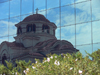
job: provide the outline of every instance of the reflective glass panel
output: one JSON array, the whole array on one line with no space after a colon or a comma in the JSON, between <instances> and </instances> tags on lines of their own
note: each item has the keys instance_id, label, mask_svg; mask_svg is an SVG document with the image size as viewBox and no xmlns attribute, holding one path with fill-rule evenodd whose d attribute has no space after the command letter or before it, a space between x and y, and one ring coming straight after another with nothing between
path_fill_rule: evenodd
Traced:
<instances>
[{"instance_id":1,"label":"reflective glass panel","mask_svg":"<svg viewBox=\"0 0 100 75\"><path fill-rule=\"evenodd\" d=\"M75 0L75 3L87 1L91 1L89 0Z\"/></svg>"},{"instance_id":2,"label":"reflective glass panel","mask_svg":"<svg viewBox=\"0 0 100 75\"><path fill-rule=\"evenodd\" d=\"M21 16L21 21L22 21L27 17L30 15L31 15L33 14L29 14Z\"/></svg>"},{"instance_id":3,"label":"reflective glass panel","mask_svg":"<svg viewBox=\"0 0 100 75\"><path fill-rule=\"evenodd\" d=\"M93 44L93 52L98 51L96 50L100 49L100 43L96 44Z\"/></svg>"},{"instance_id":4,"label":"reflective glass panel","mask_svg":"<svg viewBox=\"0 0 100 75\"><path fill-rule=\"evenodd\" d=\"M68 25L75 24L75 16L74 9L74 5L69 5L71 6L67 6L61 7L61 26Z\"/></svg>"},{"instance_id":5,"label":"reflective glass panel","mask_svg":"<svg viewBox=\"0 0 100 75\"><path fill-rule=\"evenodd\" d=\"M47 10L47 18L50 22L54 22L58 28L60 26L60 22L59 13L59 8L55 8L57 9L53 9Z\"/></svg>"},{"instance_id":6,"label":"reflective glass panel","mask_svg":"<svg viewBox=\"0 0 100 75\"><path fill-rule=\"evenodd\" d=\"M10 0L0 0L0 3L5 2Z\"/></svg>"},{"instance_id":7,"label":"reflective glass panel","mask_svg":"<svg viewBox=\"0 0 100 75\"><path fill-rule=\"evenodd\" d=\"M35 12L37 8L40 10L45 10L46 8L46 0L34 0L34 10Z\"/></svg>"},{"instance_id":8,"label":"reflective glass panel","mask_svg":"<svg viewBox=\"0 0 100 75\"><path fill-rule=\"evenodd\" d=\"M100 42L100 34L99 36L100 32L100 21L94 21L96 22L92 22L93 35L93 43L95 43Z\"/></svg>"},{"instance_id":9,"label":"reflective glass panel","mask_svg":"<svg viewBox=\"0 0 100 75\"><path fill-rule=\"evenodd\" d=\"M91 12L90 5L90 1L86 2L84 2L76 4L76 23L80 23L84 22L91 21Z\"/></svg>"},{"instance_id":10,"label":"reflective glass panel","mask_svg":"<svg viewBox=\"0 0 100 75\"><path fill-rule=\"evenodd\" d=\"M13 0L11 1L10 2L10 17L17 16L21 15L20 14L20 0Z\"/></svg>"},{"instance_id":11,"label":"reflective glass panel","mask_svg":"<svg viewBox=\"0 0 100 75\"><path fill-rule=\"evenodd\" d=\"M86 55L87 55L85 51L86 49L87 53L91 54L92 52L92 45L84 45L82 46L76 46L76 50L77 48L81 53L84 58ZM89 59L91 59L92 61L92 59L89 55Z\"/></svg>"},{"instance_id":12,"label":"reflective glass panel","mask_svg":"<svg viewBox=\"0 0 100 75\"><path fill-rule=\"evenodd\" d=\"M92 0L92 20L98 20L99 19L100 21L100 0Z\"/></svg>"},{"instance_id":13,"label":"reflective glass panel","mask_svg":"<svg viewBox=\"0 0 100 75\"><path fill-rule=\"evenodd\" d=\"M66 40L73 44L74 46L75 44L75 25L71 25L73 26L69 26L61 27L61 40Z\"/></svg>"},{"instance_id":14,"label":"reflective glass panel","mask_svg":"<svg viewBox=\"0 0 100 75\"><path fill-rule=\"evenodd\" d=\"M5 41L8 41L8 37L0 37L0 44Z\"/></svg>"},{"instance_id":15,"label":"reflective glass panel","mask_svg":"<svg viewBox=\"0 0 100 75\"><path fill-rule=\"evenodd\" d=\"M59 7L59 0L47 0L47 9L52 8Z\"/></svg>"},{"instance_id":16,"label":"reflective glass panel","mask_svg":"<svg viewBox=\"0 0 100 75\"><path fill-rule=\"evenodd\" d=\"M44 15L46 18L46 11L40 11L37 13Z\"/></svg>"},{"instance_id":17,"label":"reflective glass panel","mask_svg":"<svg viewBox=\"0 0 100 75\"><path fill-rule=\"evenodd\" d=\"M0 37L3 36L8 36L8 19L4 20L0 20Z\"/></svg>"},{"instance_id":18,"label":"reflective glass panel","mask_svg":"<svg viewBox=\"0 0 100 75\"><path fill-rule=\"evenodd\" d=\"M66 5L73 4L74 2L74 0L61 0L61 6Z\"/></svg>"},{"instance_id":19,"label":"reflective glass panel","mask_svg":"<svg viewBox=\"0 0 100 75\"><path fill-rule=\"evenodd\" d=\"M77 24L76 27L76 45L86 44L90 44L91 42L91 23L85 23L81 24Z\"/></svg>"},{"instance_id":20,"label":"reflective glass panel","mask_svg":"<svg viewBox=\"0 0 100 75\"><path fill-rule=\"evenodd\" d=\"M9 36L9 42L14 42L15 40L14 38L15 37L15 35L12 36ZM16 35L17 36L17 35Z\"/></svg>"},{"instance_id":21,"label":"reflective glass panel","mask_svg":"<svg viewBox=\"0 0 100 75\"><path fill-rule=\"evenodd\" d=\"M22 11L21 15L26 14L32 13L33 7L33 0L22 0Z\"/></svg>"},{"instance_id":22,"label":"reflective glass panel","mask_svg":"<svg viewBox=\"0 0 100 75\"><path fill-rule=\"evenodd\" d=\"M0 3L0 19L3 19L8 18L9 12L9 2L3 2L5 3Z\"/></svg>"},{"instance_id":23,"label":"reflective glass panel","mask_svg":"<svg viewBox=\"0 0 100 75\"><path fill-rule=\"evenodd\" d=\"M16 17L14 18L10 18L9 27L9 35L15 35L17 32L17 27L14 25L20 22L20 17Z\"/></svg>"},{"instance_id":24,"label":"reflective glass panel","mask_svg":"<svg viewBox=\"0 0 100 75\"><path fill-rule=\"evenodd\" d=\"M57 28L55 31L55 35L57 39L60 39L60 28Z\"/></svg>"}]
</instances>

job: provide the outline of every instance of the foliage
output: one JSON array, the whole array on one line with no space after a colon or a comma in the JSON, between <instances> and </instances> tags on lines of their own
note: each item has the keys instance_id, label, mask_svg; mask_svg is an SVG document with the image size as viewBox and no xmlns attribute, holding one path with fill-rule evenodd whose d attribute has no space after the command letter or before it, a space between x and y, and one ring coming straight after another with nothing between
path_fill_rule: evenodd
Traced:
<instances>
[{"instance_id":1,"label":"foliage","mask_svg":"<svg viewBox=\"0 0 100 75\"><path fill-rule=\"evenodd\" d=\"M39 59L35 59L36 62L35 63L31 63L31 62L30 60L27 64L25 61L19 60L18 62L16 59L17 67L13 67L15 66L10 62L12 61L7 62L9 61L6 61L7 65L7 67L3 66L5 65L0 65L0 74L13 75L100 75L100 49L98 49L98 50L94 52L91 54L90 54L86 52L88 54L87 56L83 58L81 53L79 52L71 54L73 55L68 54L70 53L64 54L59 55L53 54L54 55L48 54L46 59L45 57L42 63L41 63ZM93 57L94 59L92 62L89 58L89 56Z\"/></svg>"}]
</instances>

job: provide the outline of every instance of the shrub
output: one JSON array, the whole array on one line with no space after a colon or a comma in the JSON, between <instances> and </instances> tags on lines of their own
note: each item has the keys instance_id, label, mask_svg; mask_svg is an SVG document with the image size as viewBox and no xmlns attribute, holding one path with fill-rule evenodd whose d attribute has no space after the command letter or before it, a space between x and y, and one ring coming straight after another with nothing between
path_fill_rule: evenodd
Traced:
<instances>
[{"instance_id":1,"label":"shrub","mask_svg":"<svg viewBox=\"0 0 100 75\"><path fill-rule=\"evenodd\" d=\"M25 61L16 61L16 62L18 66L17 67L13 67L15 66L10 62L7 62L6 60L7 65L7 69L4 65L0 65L0 74L12 75L16 74L14 75L100 75L100 60L99 62L100 58L99 53L100 53L100 49L97 50L99 51L96 51L91 54L90 54L86 52L88 54L87 56L83 58L81 53L79 52L71 54L73 55L68 54L70 53L64 54L59 55L53 54L54 55L48 54L46 59L45 57L42 63L41 63L39 59L35 59L36 62L31 64L31 62L30 60L27 64ZM92 62L89 58L89 56L93 57L94 59Z\"/></svg>"}]
</instances>

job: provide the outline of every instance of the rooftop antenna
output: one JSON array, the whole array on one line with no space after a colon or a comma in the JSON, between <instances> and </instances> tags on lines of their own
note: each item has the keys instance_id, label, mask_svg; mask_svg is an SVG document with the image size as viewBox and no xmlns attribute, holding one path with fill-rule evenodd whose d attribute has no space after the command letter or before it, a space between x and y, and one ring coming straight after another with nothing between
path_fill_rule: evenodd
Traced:
<instances>
[{"instance_id":1,"label":"rooftop antenna","mask_svg":"<svg viewBox=\"0 0 100 75\"><path fill-rule=\"evenodd\" d=\"M39 11L38 7L36 10L36 14L38 14L38 9Z\"/></svg>"}]
</instances>

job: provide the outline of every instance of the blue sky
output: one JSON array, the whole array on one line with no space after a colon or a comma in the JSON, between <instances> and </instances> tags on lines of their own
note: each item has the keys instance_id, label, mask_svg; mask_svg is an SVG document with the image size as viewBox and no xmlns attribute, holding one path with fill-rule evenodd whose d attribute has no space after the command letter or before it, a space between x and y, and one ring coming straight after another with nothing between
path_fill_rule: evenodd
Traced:
<instances>
[{"instance_id":1,"label":"blue sky","mask_svg":"<svg viewBox=\"0 0 100 75\"><path fill-rule=\"evenodd\" d=\"M100 48L100 43L96 44L94 43L100 42L100 35L97 34L100 34L100 7L100 0L92 0L91 2L86 0L75 0L75 5L73 5L74 1L74 0L61 0L61 23L60 22L60 17L59 0L47 0L47 19L54 23L59 27L60 25L61 24L61 26L66 26L61 28L61 40L67 40L73 44L75 47L75 19L76 21L76 48L80 50L80 52L84 55L86 55L84 50L85 50L90 53L92 53L92 44L91 46L92 41L90 41L93 39L93 51L98 50L96 49ZM9 27L9 35L11 35L13 36L9 36L9 42L15 41L13 37L16 36L16 32L17 30L15 26L14 25L21 21L26 17L34 12L35 14L35 9L38 8L39 10L39 14L43 14L46 18L46 13L45 8L46 10L45 1L46 0L34 0L34 6L33 4L33 0L22 0L21 10L20 7L20 0L14 0L10 1L10 12L9 9L9 2L1 3L0 4L0 38L0 43L6 40L7 41L8 41L8 37L3 37L1 36L7 36L8 34L8 25ZM57 27L56 34L57 39L60 39L60 28L58 28ZM8 19L9 15L9 11L10 13L10 19ZM92 14L91 11L91 3L92 5ZM76 11L76 17L75 14L75 9ZM90 22L91 20L93 21L92 23ZM91 36L93 36L93 38L91 39ZM88 22L89 23L84 23L84 22ZM91 32L91 28L92 30L92 35ZM5 1L7 0L3 0L1 1ZM19 16L22 15L21 17ZM91 27L92 24L92 29ZM69 5L70 4L72 5ZM99 21L96 21L97 20ZM88 45L85 45L86 44ZM82 45L84 46L81 46Z\"/></svg>"}]
</instances>

